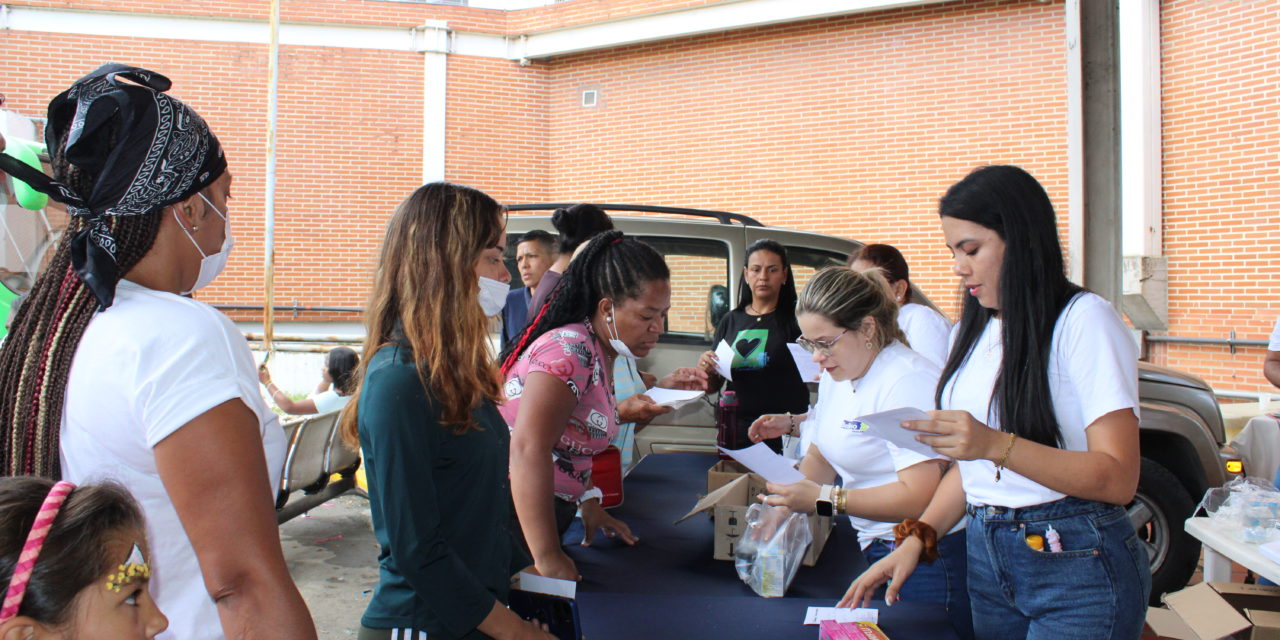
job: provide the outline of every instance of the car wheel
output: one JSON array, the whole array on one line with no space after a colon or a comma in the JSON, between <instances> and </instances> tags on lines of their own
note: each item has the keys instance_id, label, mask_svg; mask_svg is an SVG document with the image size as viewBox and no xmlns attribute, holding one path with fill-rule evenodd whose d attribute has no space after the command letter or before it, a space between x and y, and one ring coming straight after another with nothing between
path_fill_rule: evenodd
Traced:
<instances>
[{"instance_id":1,"label":"car wheel","mask_svg":"<svg viewBox=\"0 0 1280 640\"><path fill-rule=\"evenodd\" d=\"M1200 543L1184 531L1184 521L1192 515L1194 504L1191 496L1176 477L1162 465L1147 458L1142 458L1138 490L1133 501L1126 508L1139 540L1147 552L1151 563L1152 577L1151 603L1158 605L1162 594L1183 588L1195 570L1200 554Z\"/></svg>"}]
</instances>

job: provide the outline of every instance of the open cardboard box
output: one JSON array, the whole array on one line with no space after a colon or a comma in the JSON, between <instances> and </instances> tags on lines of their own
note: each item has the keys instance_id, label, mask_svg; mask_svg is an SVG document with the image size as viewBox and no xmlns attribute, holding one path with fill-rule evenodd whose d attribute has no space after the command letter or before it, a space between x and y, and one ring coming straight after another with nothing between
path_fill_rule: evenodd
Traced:
<instances>
[{"instance_id":1,"label":"open cardboard box","mask_svg":"<svg viewBox=\"0 0 1280 640\"><path fill-rule=\"evenodd\" d=\"M1167 608L1149 608L1147 622L1157 634L1180 640L1218 640L1226 638L1245 640L1280 640L1280 587L1275 587L1234 583L1199 583L1173 593L1165 594L1162 599Z\"/></svg>"},{"instance_id":2,"label":"open cardboard box","mask_svg":"<svg viewBox=\"0 0 1280 640\"><path fill-rule=\"evenodd\" d=\"M677 524L701 512L709 512L714 520L714 534L713 559L734 561L737 540L746 530L746 515L748 507L757 501L755 496L765 492L766 480L757 474L747 472L734 461L720 461L708 471L708 494L696 503L692 510L676 521ZM814 566L824 547L832 527L831 519L810 514L808 521L813 539L802 562L803 566Z\"/></svg>"}]
</instances>

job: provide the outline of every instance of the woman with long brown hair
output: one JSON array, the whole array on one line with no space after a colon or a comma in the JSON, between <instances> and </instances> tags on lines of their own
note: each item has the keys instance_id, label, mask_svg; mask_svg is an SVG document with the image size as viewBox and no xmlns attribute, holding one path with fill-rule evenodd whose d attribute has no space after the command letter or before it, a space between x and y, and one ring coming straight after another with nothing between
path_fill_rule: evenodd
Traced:
<instances>
[{"instance_id":1,"label":"woman with long brown hair","mask_svg":"<svg viewBox=\"0 0 1280 640\"><path fill-rule=\"evenodd\" d=\"M513 533L508 480L509 432L495 405L503 396L488 342L486 311L482 306L482 279L510 282L504 262L505 214L501 205L479 190L443 182L423 185L401 204L388 224L366 314L365 358L360 365L360 386L343 415L342 430L346 443L363 449L375 535L380 545L380 581L361 621L360 640L399 638L456 638L545 639L553 637L505 608L510 576L531 564Z\"/></svg>"}]
</instances>

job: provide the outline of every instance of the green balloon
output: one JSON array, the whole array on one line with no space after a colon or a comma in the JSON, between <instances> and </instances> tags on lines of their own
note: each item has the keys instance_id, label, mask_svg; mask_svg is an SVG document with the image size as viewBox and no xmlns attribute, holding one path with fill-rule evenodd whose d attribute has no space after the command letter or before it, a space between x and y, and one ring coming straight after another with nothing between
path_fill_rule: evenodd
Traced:
<instances>
[{"instance_id":1,"label":"green balloon","mask_svg":"<svg viewBox=\"0 0 1280 640\"><path fill-rule=\"evenodd\" d=\"M38 171L43 171L38 155L39 145L33 142L17 139L6 139L7 146L4 153L24 163ZM48 199L47 195L35 190L28 184L14 177L13 180L15 196L19 205L26 209L35 211L43 209L47 205Z\"/></svg>"}]
</instances>

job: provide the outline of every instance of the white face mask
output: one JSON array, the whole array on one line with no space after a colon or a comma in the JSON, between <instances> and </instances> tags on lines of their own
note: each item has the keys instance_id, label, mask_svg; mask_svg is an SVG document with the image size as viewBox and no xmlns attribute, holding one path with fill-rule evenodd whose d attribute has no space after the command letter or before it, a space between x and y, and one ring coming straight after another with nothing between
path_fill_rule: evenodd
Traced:
<instances>
[{"instance_id":1,"label":"white face mask","mask_svg":"<svg viewBox=\"0 0 1280 640\"><path fill-rule=\"evenodd\" d=\"M224 214L206 197L202 193L196 192L225 222L225 238L219 251L213 254L206 255L190 233L178 218L176 208L174 210L174 215L183 231L196 247L202 256L199 272L196 281L191 289L182 292L183 296L189 294L206 286L215 280L225 267L229 254L235 245L228 217Z\"/></svg>"},{"instance_id":2,"label":"white face mask","mask_svg":"<svg viewBox=\"0 0 1280 640\"><path fill-rule=\"evenodd\" d=\"M480 289L479 294L479 301L485 316L495 316L502 312L506 304L510 289L509 284L480 275L479 280Z\"/></svg>"},{"instance_id":3,"label":"white face mask","mask_svg":"<svg viewBox=\"0 0 1280 640\"><path fill-rule=\"evenodd\" d=\"M637 358L631 351L629 347L619 338L614 322L612 313L606 318L611 337L608 342L618 355L631 360L636 360Z\"/></svg>"}]
</instances>

